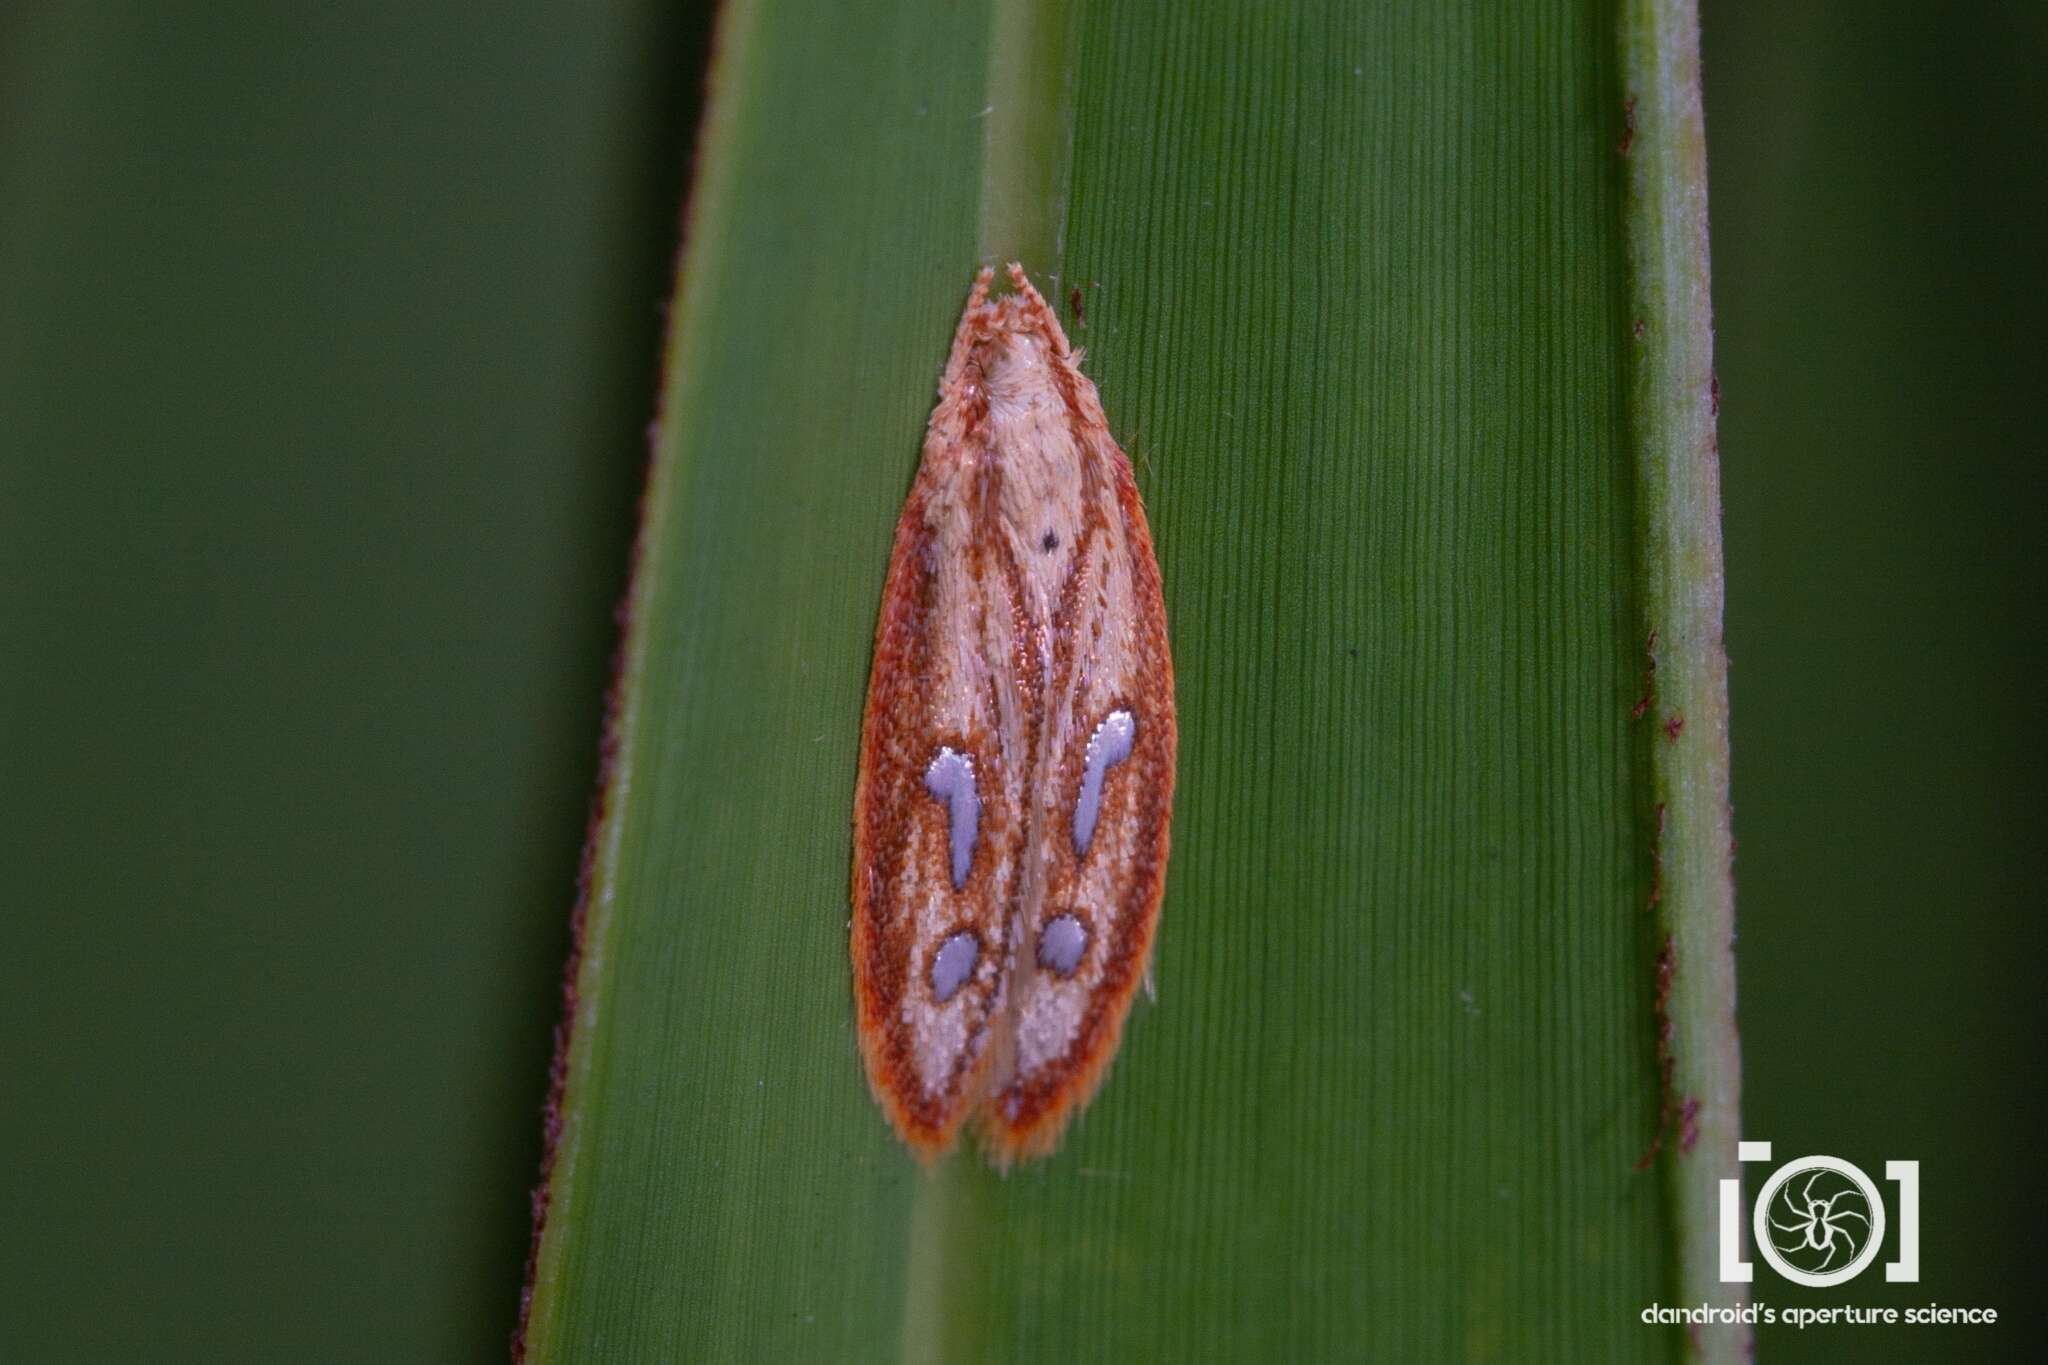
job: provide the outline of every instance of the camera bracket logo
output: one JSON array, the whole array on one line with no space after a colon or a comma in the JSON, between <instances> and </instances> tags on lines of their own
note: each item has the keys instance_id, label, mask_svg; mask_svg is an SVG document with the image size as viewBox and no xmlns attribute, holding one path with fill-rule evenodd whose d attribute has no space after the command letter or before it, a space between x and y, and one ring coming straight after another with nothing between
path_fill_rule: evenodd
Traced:
<instances>
[{"instance_id":1,"label":"camera bracket logo","mask_svg":"<svg viewBox=\"0 0 2048 1365\"><path fill-rule=\"evenodd\" d=\"M1765 1181L1755 1200L1751 1217L1755 1248L1780 1276L1798 1285L1819 1288L1843 1283L1862 1273L1881 1251L1887 1233L1887 1204L1877 1183L1853 1163L1832 1156L1810 1155L1782 1163ZM1885 1264L1885 1279L1891 1282L1919 1281L1919 1162L1890 1160L1885 1165L1886 1180L1897 1185L1898 1258ZM1741 1180L1732 1178L1719 1181L1720 1277L1726 1283L1746 1283L1754 1280L1754 1264L1741 1258ZM1745 1163L1772 1161L1772 1143L1745 1140L1739 1144L1739 1159Z\"/></svg>"}]
</instances>

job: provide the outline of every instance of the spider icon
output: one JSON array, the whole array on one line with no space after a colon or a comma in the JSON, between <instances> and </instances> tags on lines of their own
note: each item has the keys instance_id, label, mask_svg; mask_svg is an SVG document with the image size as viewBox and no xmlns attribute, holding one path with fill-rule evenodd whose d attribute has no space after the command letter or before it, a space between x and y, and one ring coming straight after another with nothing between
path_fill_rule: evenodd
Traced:
<instances>
[{"instance_id":1,"label":"spider icon","mask_svg":"<svg viewBox=\"0 0 2048 1365\"><path fill-rule=\"evenodd\" d=\"M1823 1274L1835 1269L1838 1257L1854 1257L1872 1231L1866 1194L1851 1183L1830 1193L1815 1194L1815 1184L1829 1171L1819 1169L1811 1171L1795 1190L1790 1182L1773 1203L1769 1223L1775 1234L1786 1234L1789 1241L1772 1236L1772 1246L1782 1255L1808 1261L1812 1252L1822 1256L1819 1265L1801 1266L1810 1273ZM1864 1208L1844 1207L1845 1201L1860 1203ZM1782 1222L1778 1215L1782 1209L1789 1217Z\"/></svg>"}]
</instances>

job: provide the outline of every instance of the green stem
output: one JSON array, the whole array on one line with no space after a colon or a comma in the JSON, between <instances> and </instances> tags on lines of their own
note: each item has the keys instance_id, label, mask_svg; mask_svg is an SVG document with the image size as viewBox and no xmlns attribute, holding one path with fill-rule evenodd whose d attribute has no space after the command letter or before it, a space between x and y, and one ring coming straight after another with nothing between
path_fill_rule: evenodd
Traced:
<instances>
[{"instance_id":1,"label":"green stem","mask_svg":"<svg viewBox=\"0 0 2048 1365\"><path fill-rule=\"evenodd\" d=\"M1063 251L1072 136L1072 7L1063 0L996 0L992 10L987 87L986 135L978 241L982 262L996 266L1019 260L1036 273L1055 269Z\"/></svg>"},{"instance_id":2,"label":"green stem","mask_svg":"<svg viewBox=\"0 0 2048 1365\"><path fill-rule=\"evenodd\" d=\"M1623 150L1628 159L1626 226L1630 258L1635 360L1631 400L1638 469L1637 519L1649 688L1644 716L1655 817L1656 904L1665 947L1660 962L1660 1025L1665 1031L1668 1129L1661 1148L1679 1241L1673 1292L1678 1303L1742 1302L1745 1288L1719 1280L1718 1183L1738 1176L1740 1079L1735 1007L1732 841L1729 801L1727 666L1722 634L1723 587L1707 221L1705 140L1699 78L1698 21L1694 0L1633 0L1624 13L1622 43L1628 114ZM1721 1326L1687 1335L1691 1357L1716 1362L1746 1359L1748 1330Z\"/></svg>"},{"instance_id":3,"label":"green stem","mask_svg":"<svg viewBox=\"0 0 2048 1365\"><path fill-rule=\"evenodd\" d=\"M993 1258L979 1247L979 1232L990 1215L988 1193L993 1177L970 1152L962 1151L921 1177L913 1197L900 1358L908 1365L943 1365L947 1361L998 1358L984 1309L993 1298L981 1280Z\"/></svg>"}]
</instances>

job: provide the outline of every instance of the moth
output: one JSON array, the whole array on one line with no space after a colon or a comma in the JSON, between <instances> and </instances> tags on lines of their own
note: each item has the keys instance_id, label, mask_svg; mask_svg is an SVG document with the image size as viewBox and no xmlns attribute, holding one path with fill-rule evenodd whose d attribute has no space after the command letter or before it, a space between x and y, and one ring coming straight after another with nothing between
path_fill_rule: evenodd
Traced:
<instances>
[{"instance_id":1,"label":"moth","mask_svg":"<svg viewBox=\"0 0 2048 1365\"><path fill-rule=\"evenodd\" d=\"M1052 311L1018 265L1009 265L1010 293L992 299L993 270L979 272L953 340L915 478L897 525L876 634L855 794L852 953L859 1041L872 1090L905 1143L925 1161L945 1152L970 1119L992 1164L1048 1154L1103 1080L1151 955L1165 879L1177 741L1171 664L1159 570L1129 460L1110 434L1097 393Z\"/></svg>"}]
</instances>

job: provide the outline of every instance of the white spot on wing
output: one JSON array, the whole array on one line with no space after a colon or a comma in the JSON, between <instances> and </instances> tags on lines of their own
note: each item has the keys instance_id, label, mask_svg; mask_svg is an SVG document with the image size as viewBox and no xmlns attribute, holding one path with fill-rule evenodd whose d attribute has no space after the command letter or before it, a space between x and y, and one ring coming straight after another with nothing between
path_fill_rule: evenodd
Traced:
<instances>
[{"instance_id":1,"label":"white spot on wing","mask_svg":"<svg viewBox=\"0 0 2048 1365\"><path fill-rule=\"evenodd\" d=\"M1074 915L1060 915L1048 922L1041 933L1038 951L1040 965L1062 976L1071 976L1079 965L1087 944L1087 930Z\"/></svg>"},{"instance_id":2,"label":"white spot on wing","mask_svg":"<svg viewBox=\"0 0 2048 1365\"><path fill-rule=\"evenodd\" d=\"M1098 726L1087 744L1082 783L1074 814L1073 837L1076 856L1085 856L1090 846L1099 816L1103 780L1106 769L1130 757L1135 733L1135 721L1131 712L1119 709L1110 713Z\"/></svg>"},{"instance_id":3,"label":"white spot on wing","mask_svg":"<svg viewBox=\"0 0 2048 1365\"><path fill-rule=\"evenodd\" d=\"M951 879L956 890L965 884L970 869L977 837L980 806L971 757L942 746L929 766L925 778L927 792L947 807Z\"/></svg>"},{"instance_id":4,"label":"white spot on wing","mask_svg":"<svg viewBox=\"0 0 2048 1365\"><path fill-rule=\"evenodd\" d=\"M979 941L973 932L961 931L949 936L934 958L931 974L933 992L939 1003L946 1003L956 994L971 974L979 955Z\"/></svg>"}]
</instances>

